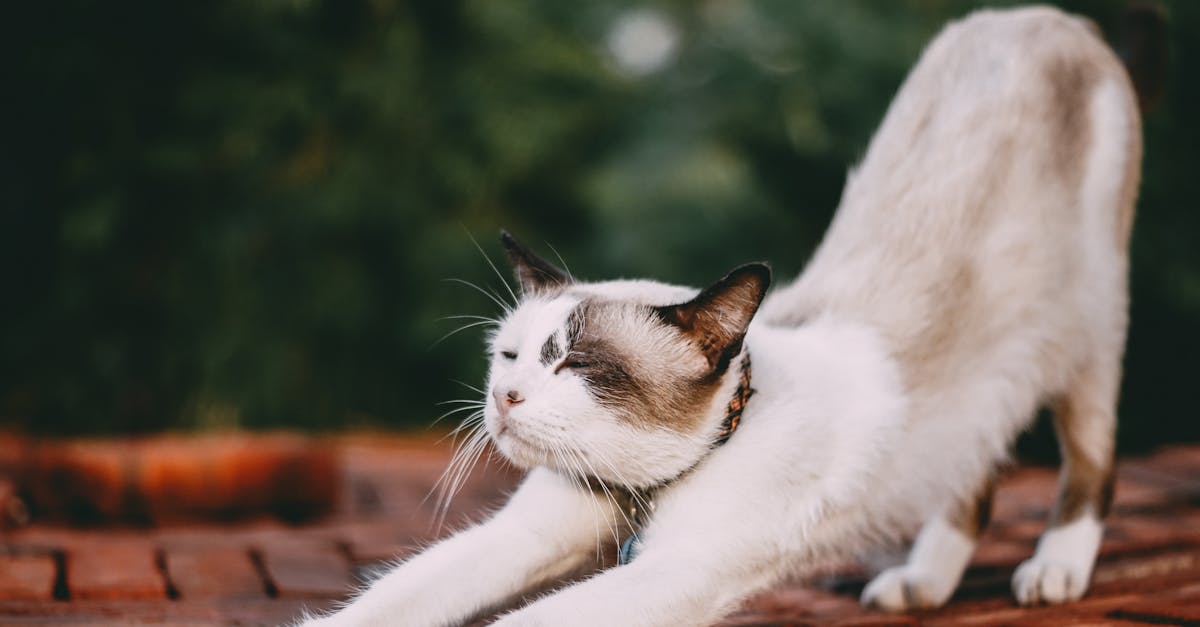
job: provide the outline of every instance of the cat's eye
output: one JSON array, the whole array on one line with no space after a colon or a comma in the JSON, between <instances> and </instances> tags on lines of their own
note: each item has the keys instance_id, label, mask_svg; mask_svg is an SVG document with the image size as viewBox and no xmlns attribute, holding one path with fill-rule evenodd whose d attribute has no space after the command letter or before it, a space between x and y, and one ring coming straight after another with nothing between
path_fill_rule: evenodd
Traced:
<instances>
[{"instance_id":1,"label":"cat's eye","mask_svg":"<svg viewBox=\"0 0 1200 627\"><path fill-rule=\"evenodd\" d=\"M573 359L567 359L561 362L554 371L557 373L564 369L579 370L586 369L593 365L592 363L578 358Z\"/></svg>"},{"instance_id":2,"label":"cat's eye","mask_svg":"<svg viewBox=\"0 0 1200 627\"><path fill-rule=\"evenodd\" d=\"M509 361L514 361L517 357L517 353L512 351L501 351L500 355L505 359Z\"/></svg>"}]
</instances>

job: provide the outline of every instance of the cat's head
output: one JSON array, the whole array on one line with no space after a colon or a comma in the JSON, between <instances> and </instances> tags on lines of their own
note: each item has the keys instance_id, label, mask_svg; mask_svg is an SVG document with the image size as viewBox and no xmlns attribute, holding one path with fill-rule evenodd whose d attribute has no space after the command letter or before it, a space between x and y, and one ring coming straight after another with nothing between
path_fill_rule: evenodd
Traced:
<instances>
[{"instance_id":1,"label":"cat's head","mask_svg":"<svg viewBox=\"0 0 1200 627\"><path fill-rule=\"evenodd\" d=\"M632 487L646 487L669 479L689 468L708 448L739 378L730 366L741 353L744 336L769 284L770 270L763 264L744 265L703 291L648 281L579 282L502 232L502 240L521 287L521 301L504 319L490 339L490 364L484 416L486 427L499 450L519 467L547 466L578 476L589 476Z\"/></svg>"}]
</instances>

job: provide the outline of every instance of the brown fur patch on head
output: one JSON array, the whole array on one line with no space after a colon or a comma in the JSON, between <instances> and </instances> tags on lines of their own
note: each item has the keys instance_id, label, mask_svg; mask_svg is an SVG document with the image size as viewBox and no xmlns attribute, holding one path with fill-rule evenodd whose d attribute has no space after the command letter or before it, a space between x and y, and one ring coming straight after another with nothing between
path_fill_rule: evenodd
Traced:
<instances>
[{"instance_id":1,"label":"brown fur patch on head","mask_svg":"<svg viewBox=\"0 0 1200 627\"><path fill-rule=\"evenodd\" d=\"M763 264L750 264L737 269L689 301L678 305L666 306L585 296L566 321L567 352L555 372L568 368L581 378L596 401L621 415L628 423L648 428L664 427L683 432L694 432L710 413L714 395L727 381L728 363L741 351L743 338L769 283L770 270Z\"/></svg>"},{"instance_id":2,"label":"brown fur patch on head","mask_svg":"<svg viewBox=\"0 0 1200 627\"><path fill-rule=\"evenodd\" d=\"M540 350L539 360L541 364L548 366L552 364L563 356L563 350L560 346L555 335L551 335L542 346Z\"/></svg>"},{"instance_id":3,"label":"brown fur patch on head","mask_svg":"<svg viewBox=\"0 0 1200 627\"><path fill-rule=\"evenodd\" d=\"M601 404L615 412L632 425L649 428L664 427L686 432L694 430L702 420L721 381L706 377L702 358L683 336L654 316L651 308L639 304L585 300L572 313L567 324L568 348L559 369L569 369L582 378L590 394Z\"/></svg>"}]
</instances>

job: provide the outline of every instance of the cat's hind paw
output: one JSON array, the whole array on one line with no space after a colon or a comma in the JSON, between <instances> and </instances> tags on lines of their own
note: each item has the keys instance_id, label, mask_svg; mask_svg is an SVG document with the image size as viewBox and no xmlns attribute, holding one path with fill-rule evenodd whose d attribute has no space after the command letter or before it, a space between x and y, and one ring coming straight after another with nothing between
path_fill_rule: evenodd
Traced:
<instances>
[{"instance_id":1,"label":"cat's hind paw","mask_svg":"<svg viewBox=\"0 0 1200 627\"><path fill-rule=\"evenodd\" d=\"M1086 568L1039 558L1035 556L1021 564L1015 572L1012 581L1013 594L1020 605L1027 606L1042 604L1055 604L1078 600L1087 591L1089 575Z\"/></svg>"},{"instance_id":2,"label":"cat's hind paw","mask_svg":"<svg viewBox=\"0 0 1200 627\"><path fill-rule=\"evenodd\" d=\"M945 604L952 594L957 581L942 582L932 573L917 572L906 565L902 565L885 570L875 577L865 588L860 598L860 602L867 607L896 612L920 609L930 609L940 607Z\"/></svg>"}]
</instances>

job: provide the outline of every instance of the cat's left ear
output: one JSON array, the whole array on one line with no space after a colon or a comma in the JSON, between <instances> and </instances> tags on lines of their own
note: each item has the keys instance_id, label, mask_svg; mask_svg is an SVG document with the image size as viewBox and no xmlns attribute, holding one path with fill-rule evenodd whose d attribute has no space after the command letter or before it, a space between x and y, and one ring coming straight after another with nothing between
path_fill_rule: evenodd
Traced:
<instances>
[{"instance_id":1,"label":"cat's left ear","mask_svg":"<svg viewBox=\"0 0 1200 627\"><path fill-rule=\"evenodd\" d=\"M509 259L513 266L523 294L528 295L560 288L570 284L572 280L569 274L547 261L541 258L519 242L507 230L501 229L500 238Z\"/></svg>"},{"instance_id":2,"label":"cat's left ear","mask_svg":"<svg viewBox=\"0 0 1200 627\"><path fill-rule=\"evenodd\" d=\"M678 305L656 308L657 315L684 333L706 358L712 372L723 372L731 359L739 353L749 324L761 303L771 280L771 272L767 264L753 263L736 268L725 277L703 291L689 302Z\"/></svg>"}]
</instances>

